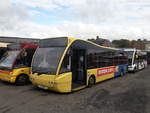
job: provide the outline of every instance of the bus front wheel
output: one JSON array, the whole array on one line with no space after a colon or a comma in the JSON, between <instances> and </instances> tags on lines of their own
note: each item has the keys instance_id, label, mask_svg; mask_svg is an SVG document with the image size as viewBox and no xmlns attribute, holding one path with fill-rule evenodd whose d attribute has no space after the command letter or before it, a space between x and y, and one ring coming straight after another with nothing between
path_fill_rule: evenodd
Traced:
<instances>
[{"instance_id":1,"label":"bus front wheel","mask_svg":"<svg viewBox=\"0 0 150 113\"><path fill-rule=\"evenodd\" d=\"M88 81L88 87L92 87L95 83L95 76L93 75L92 77L91 75Z\"/></svg>"},{"instance_id":2,"label":"bus front wheel","mask_svg":"<svg viewBox=\"0 0 150 113\"><path fill-rule=\"evenodd\" d=\"M19 85L24 85L28 83L29 81L29 77L27 75L23 74L21 75L19 75L16 80L16 84Z\"/></svg>"},{"instance_id":3,"label":"bus front wheel","mask_svg":"<svg viewBox=\"0 0 150 113\"><path fill-rule=\"evenodd\" d=\"M136 66L133 71L133 73L137 72L138 70L138 68Z\"/></svg>"}]
</instances>

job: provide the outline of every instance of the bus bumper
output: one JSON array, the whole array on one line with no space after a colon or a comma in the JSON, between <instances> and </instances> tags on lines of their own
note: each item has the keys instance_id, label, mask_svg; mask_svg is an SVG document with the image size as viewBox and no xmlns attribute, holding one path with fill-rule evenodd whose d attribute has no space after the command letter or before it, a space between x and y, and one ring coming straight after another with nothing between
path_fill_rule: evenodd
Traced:
<instances>
[{"instance_id":1,"label":"bus bumper","mask_svg":"<svg viewBox=\"0 0 150 113\"><path fill-rule=\"evenodd\" d=\"M50 74L48 78L46 75L42 75L32 74L30 76L30 80L32 83L34 85L40 88L47 90L47 89L52 90L54 90L54 83L53 80L54 82L54 77L51 75Z\"/></svg>"},{"instance_id":2,"label":"bus bumper","mask_svg":"<svg viewBox=\"0 0 150 113\"><path fill-rule=\"evenodd\" d=\"M1 72L0 73L0 78L2 81L6 81L11 83L15 83L16 77L12 75L12 72L6 73L8 74Z\"/></svg>"},{"instance_id":3,"label":"bus bumper","mask_svg":"<svg viewBox=\"0 0 150 113\"><path fill-rule=\"evenodd\" d=\"M32 74L30 76L30 80L32 83L34 85L38 87L46 90L50 90L62 93L66 93L71 92L71 80L70 82L71 77L69 75L69 77L65 74L62 76L55 78L56 75L50 75L46 76L48 75L42 75L44 76L40 75Z\"/></svg>"},{"instance_id":4,"label":"bus bumper","mask_svg":"<svg viewBox=\"0 0 150 113\"><path fill-rule=\"evenodd\" d=\"M135 67L131 66L128 66L128 71L134 71Z\"/></svg>"}]
</instances>

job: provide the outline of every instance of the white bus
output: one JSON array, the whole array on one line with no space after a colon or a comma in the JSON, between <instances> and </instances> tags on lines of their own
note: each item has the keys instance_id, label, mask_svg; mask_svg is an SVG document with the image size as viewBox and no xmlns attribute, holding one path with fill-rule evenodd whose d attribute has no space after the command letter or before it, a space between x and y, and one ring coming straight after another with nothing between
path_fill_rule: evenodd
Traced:
<instances>
[{"instance_id":1,"label":"white bus","mask_svg":"<svg viewBox=\"0 0 150 113\"><path fill-rule=\"evenodd\" d=\"M124 49L124 51L126 51L128 55L128 71L136 72L137 71L145 68L146 66L147 68L147 53L145 51L134 49Z\"/></svg>"}]
</instances>

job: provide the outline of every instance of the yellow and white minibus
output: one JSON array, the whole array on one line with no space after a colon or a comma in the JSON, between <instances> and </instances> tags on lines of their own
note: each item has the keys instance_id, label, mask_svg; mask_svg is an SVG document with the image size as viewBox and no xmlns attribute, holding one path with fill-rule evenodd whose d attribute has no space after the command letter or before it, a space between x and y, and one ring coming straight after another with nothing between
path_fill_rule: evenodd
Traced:
<instances>
[{"instance_id":1,"label":"yellow and white minibus","mask_svg":"<svg viewBox=\"0 0 150 113\"><path fill-rule=\"evenodd\" d=\"M14 43L16 44L12 44L8 45L7 50L2 57L0 61L0 78L2 81L6 81L11 83L15 83L19 85L23 85L29 82L30 69L31 65L32 57L37 47L37 44L27 43Z\"/></svg>"}]
</instances>

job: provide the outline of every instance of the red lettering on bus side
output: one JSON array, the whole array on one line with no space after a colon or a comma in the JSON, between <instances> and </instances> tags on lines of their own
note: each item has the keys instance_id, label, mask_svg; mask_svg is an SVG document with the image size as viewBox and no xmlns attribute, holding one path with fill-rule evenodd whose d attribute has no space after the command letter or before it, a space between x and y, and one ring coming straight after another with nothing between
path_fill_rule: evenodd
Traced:
<instances>
[{"instance_id":1,"label":"red lettering on bus side","mask_svg":"<svg viewBox=\"0 0 150 113\"><path fill-rule=\"evenodd\" d=\"M115 68L117 67L114 66L112 67L102 68L97 70L97 76L101 76L113 73L115 72Z\"/></svg>"}]
</instances>

